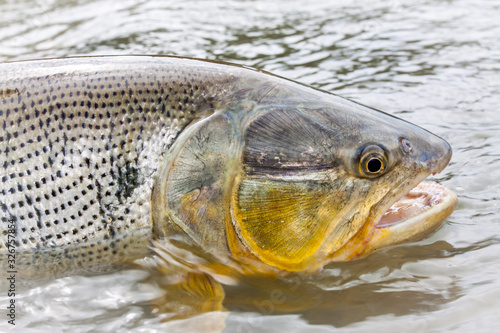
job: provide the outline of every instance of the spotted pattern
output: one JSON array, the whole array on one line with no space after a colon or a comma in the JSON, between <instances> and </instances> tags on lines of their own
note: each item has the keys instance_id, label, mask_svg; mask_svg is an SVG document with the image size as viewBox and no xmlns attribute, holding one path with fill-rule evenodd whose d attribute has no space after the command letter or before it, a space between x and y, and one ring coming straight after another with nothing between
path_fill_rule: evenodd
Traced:
<instances>
[{"instance_id":1,"label":"spotted pattern","mask_svg":"<svg viewBox=\"0 0 500 333\"><path fill-rule=\"evenodd\" d=\"M97 57L49 60L4 64L0 66L0 250L3 266L6 261L8 226L14 224L16 232L15 243L19 265L48 269L61 265L79 267L94 262L114 262L142 255L147 247L145 243L151 237L150 197L156 171L165 153L179 132L196 117L200 117L214 109L220 85L230 79L225 73L213 69L212 63L165 57ZM40 260L49 255L53 260Z\"/></svg>"}]
</instances>

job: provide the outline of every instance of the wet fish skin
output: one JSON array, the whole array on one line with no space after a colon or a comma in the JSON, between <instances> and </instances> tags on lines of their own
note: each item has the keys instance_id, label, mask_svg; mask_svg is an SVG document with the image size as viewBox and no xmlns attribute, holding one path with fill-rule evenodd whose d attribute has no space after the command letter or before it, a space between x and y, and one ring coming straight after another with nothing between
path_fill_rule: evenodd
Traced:
<instances>
[{"instance_id":1,"label":"wet fish skin","mask_svg":"<svg viewBox=\"0 0 500 333\"><path fill-rule=\"evenodd\" d=\"M138 257L146 253L151 236L150 197L154 176L163 156L179 131L192 121L212 112L217 105L215 97L227 89L231 82L231 68L226 72L215 71L211 63L172 58L148 57L97 57L32 61L0 65L0 209L1 232L0 250L2 263L6 264L7 224L16 224L15 248L18 253L16 264L19 271L25 272L34 267L39 271L46 269L54 271L102 263L111 263Z\"/></svg>"},{"instance_id":2,"label":"wet fish skin","mask_svg":"<svg viewBox=\"0 0 500 333\"><path fill-rule=\"evenodd\" d=\"M17 269L25 273L56 272L129 261L147 255L151 238L178 240L215 256L227 256L257 271L313 271L330 261L350 260L362 251L365 240L372 232L375 216L398 194L406 192L430 174L441 171L451 159L451 149L445 141L416 126L381 112L284 79L241 67L183 58L134 56L130 57L97 57L58 59L5 64L0 65L0 220L1 226L0 259L5 266L9 224L16 226ZM360 169L359 154L368 149L381 150L386 159L384 172L373 178ZM411 153L403 151L402 138L413 144Z\"/></svg>"}]
</instances>

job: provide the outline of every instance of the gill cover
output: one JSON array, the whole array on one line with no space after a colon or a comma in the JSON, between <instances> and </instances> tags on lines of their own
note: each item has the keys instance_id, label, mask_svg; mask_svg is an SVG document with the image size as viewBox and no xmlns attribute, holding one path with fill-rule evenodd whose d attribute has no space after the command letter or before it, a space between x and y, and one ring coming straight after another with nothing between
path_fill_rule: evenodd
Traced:
<instances>
[{"instance_id":1,"label":"gill cover","mask_svg":"<svg viewBox=\"0 0 500 333\"><path fill-rule=\"evenodd\" d=\"M325 240L339 224L347 222L335 216L352 216L345 213L351 209L349 198L344 196L353 193L354 182L336 180L345 178L339 165L343 163L341 158L343 142L342 131L332 122L320 121L297 108L284 106L272 106L256 111L246 128L241 160L243 167L237 177L233 190L231 201L234 227L242 243L256 256L266 264L288 271L298 271L310 268L321 261L334 248L338 248L344 245L333 242L325 246ZM356 226L352 226L352 231L357 230Z\"/></svg>"},{"instance_id":2,"label":"gill cover","mask_svg":"<svg viewBox=\"0 0 500 333\"><path fill-rule=\"evenodd\" d=\"M193 124L181 133L167 154L166 161L160 169L158 181L153 190L153 226L155 235L172 239L179 239L192 245L199 246L204 251L216 254L227 252L225 227L227 200L227 190L230 179L225 175L232 165L231 159L235 151L235 130L230 119L227 115L218 113L212 115ZM186 233L190 239L185 238Z\"/></svg>"}]
</instances>

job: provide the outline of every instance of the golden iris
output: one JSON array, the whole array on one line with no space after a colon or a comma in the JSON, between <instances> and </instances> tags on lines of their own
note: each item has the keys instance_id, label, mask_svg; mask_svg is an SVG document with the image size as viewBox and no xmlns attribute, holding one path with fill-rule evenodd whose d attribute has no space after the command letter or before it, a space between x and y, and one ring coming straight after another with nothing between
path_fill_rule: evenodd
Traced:
<instances>
[{"instance_id":1,"label":"golden iris","mask_svg":"<svg viewBox=\"0 0 500 333\"><path fill-rule=\"evenodd\" d=\"M374 178L379 176L383 174L387 167L387 158L384 149L376 145L370 145L365 147L360 155L359 164L360 174L366 177L370 178Z\"/></svg>"}]
</instances>

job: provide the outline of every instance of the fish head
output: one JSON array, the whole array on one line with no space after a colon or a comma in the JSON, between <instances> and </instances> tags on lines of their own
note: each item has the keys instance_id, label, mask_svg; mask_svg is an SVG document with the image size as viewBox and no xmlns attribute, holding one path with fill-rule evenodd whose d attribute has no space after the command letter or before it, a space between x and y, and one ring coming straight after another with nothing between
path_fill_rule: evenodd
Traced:
<instances>
[{"instance_id":1,"label":"fish head","mask_svg":"<svg viewBox=\"0 0 500 333\"><path fill-rule=\"evenodd\" d=\"M232 251L243 258L253 256L268 265L283 271L299 271L314 272L330 262L346 261L363 257L381 248L423 238L436 230L455 207L456 195L440 185L419 184L430 175L442 171L451 159L451 148L446 141L417 126L387 114L329 94L328 99L313 102L263 107L255 111L246 122L241 157L242 165L232 189L231 204L231 223L236 235L232 244Z\"/></svg>"},{"instance_id":2,"label":"fish head","mask_svg":"<svg viewBox=\"0 0 500 333\"><path fill-rule=\"evenodd\" d=\"M251 271L260 273L299 272L315 272L327 264L361 258L381 248L424 238L438 228L456 205L456 194L439 185L419 184L427 177L443 170L451 159L451 148L446 141L417 126L395 117L333 95L321 94L305 101L295 98L279 98L263 103L238 103L197 122L182 133L171 148L154 187L152 202L155 234L172 239L186 236L206 252L213 254L225 253Z\"/></svg>"}]
</instances>

